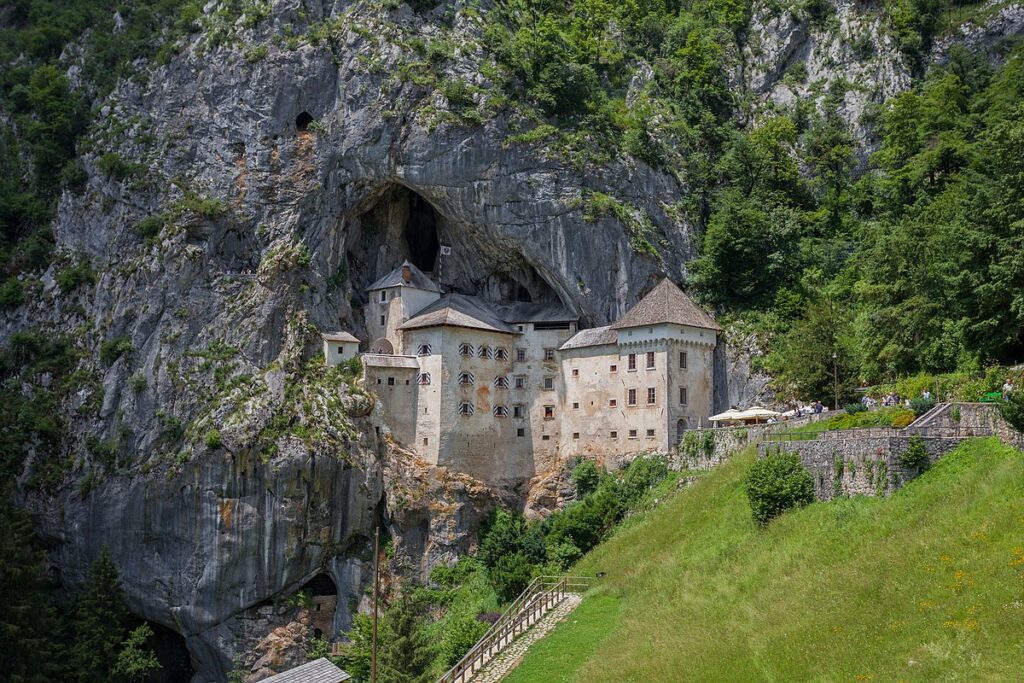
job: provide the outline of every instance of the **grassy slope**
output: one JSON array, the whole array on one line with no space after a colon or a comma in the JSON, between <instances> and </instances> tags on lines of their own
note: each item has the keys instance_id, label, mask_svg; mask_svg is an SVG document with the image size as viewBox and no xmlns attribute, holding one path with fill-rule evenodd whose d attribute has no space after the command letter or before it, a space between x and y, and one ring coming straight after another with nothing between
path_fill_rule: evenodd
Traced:
<instances>
[{"instance_id":1,"label":"grassy slope","mask_svg":"<svg viewBox=\"0 0 1024 683\"><path fill-rule=\"evenodd\" d=\"M753 525L740 484L755 455L748 450L660 508L632 521L581 561L578 573L608 572L603 586L548 638L535 646L508 683L573 681L796 680L839 681L1019 680L1024 652L1024 456L992 439L969 442L889 499L848 499L816 504L784 516L760 532Z\"/></svg>"}]
</instances>

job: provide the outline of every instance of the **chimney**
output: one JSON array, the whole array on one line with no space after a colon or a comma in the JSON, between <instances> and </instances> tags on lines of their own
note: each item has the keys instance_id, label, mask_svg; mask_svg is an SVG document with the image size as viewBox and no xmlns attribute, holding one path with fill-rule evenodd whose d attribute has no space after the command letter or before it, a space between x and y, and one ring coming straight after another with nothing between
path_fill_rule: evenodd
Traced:
<instances>
[{"instance_id":1,"label":"chimney","mask_svg":"<svg viewBox=\"0 0 1024 683\"><path fill-rule=\"evenodd\" d=\"M411 279L411 270L409 262L405 262L402 266L402 280L405 282L409 282Z\"/></svg>"}]
</instances>

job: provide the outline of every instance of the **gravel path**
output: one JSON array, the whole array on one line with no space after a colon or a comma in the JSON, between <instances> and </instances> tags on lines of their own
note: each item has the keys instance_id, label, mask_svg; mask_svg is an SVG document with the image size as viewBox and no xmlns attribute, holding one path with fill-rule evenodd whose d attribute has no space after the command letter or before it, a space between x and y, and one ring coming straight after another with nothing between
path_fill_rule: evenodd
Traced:
<instances>
[{"instance_id":1,"label":"gravel path","mask_svg":"<svg viewBox=\"0 0 1024 683\"><path fill-rule=\"evenodd\" d=\"M556 626L558 622L574 610L581 601L581 596L577 594L567 594L560 604L549 612L538 622L509 645L492 659L471 679L472 683L497 683L521 662L528 649L531 645L546 635Z\"/></svg>"}]
</instances>

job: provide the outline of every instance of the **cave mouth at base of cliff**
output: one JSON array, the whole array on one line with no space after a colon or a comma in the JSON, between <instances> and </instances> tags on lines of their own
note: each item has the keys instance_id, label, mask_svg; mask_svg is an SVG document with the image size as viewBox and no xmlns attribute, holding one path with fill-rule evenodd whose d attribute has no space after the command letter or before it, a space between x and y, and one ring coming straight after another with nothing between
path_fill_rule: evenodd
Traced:
<instances>
[{"instance_id":1,"label":"cave mouth at base of cliff","mask_svg":"<svg viewBox=\"0 0 1024 683\"><path fill-rule=\"evenodd\" d=\"M195 669L192 663L189 651L184 637L170 628L157 623L146 621L154 633L147 641L147 645L151 647L160 665L159 669L149 674L145 679L146 683L189 683L195 674Z\"/></svg>"},{"instance_id":2,"label":"cave mouth at base of cliff","mask_svg":"<svg viewBox=\"0 0 1024 683\"><path fill-rule=\"evenodd\" d=\"M492 301L559 302L559 298L552 287L539 272L526 261L518 245L473 222L472 217L449 215L428 198L431 194L425 190L423 194L400 183L390 183L376 191L351 219L346 258L355 289L361 291L408 260L439 283L445 291L479 295Z\"/></svg>"}]
</instances>

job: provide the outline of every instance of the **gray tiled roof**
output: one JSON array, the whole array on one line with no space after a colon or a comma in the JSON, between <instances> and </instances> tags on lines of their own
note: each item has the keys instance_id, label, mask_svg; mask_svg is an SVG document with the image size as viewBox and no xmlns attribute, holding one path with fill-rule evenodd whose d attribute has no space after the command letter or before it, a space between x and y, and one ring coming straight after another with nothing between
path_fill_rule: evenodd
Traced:
<instances>
[{"instance_id":1,"label":"gray tiled roof","mask_svg":"<svg viewBox=\"0 0 1024 683\"><path fill-rule=\"evenodd\" d=\"M673 283L667 277L610 327L614 329L618 329L665 323L671 323L720 331L720 327L709 314L704 311Z\"/></svg>"},{"instance_id":2,"label":"gray tiled roof","mask_svg":"<svg viewBox=\"0 0 1024 683\"><path fill-rule=\"evenodd\" d=\"M336 332L326 332L322 333L322 338L328 341L349 342L359 343L361 341L351 334L345 331L340 331Z\"/></svg>"},{"instance_id":3,"label":"gray tiled roof","mask_svg":"<svg viewBox=\"0 0 1024 683\"><path fill-rule=\"evenodd\" d=\"M415 369L419 369L419 363L417 358L413 356L382 354L370 354L368 353L361 356L364 366L373 367L402 368Z\"/></svg>"},{"instance_id":4,"label":"gray tiled roof","mask_svg":"<svg viewBox=\"0 0 1024 683\"><path fill-rule=\"evenodd\" d=\"M578 320L578 316L567 309L560 303L542 303L515 302L511 303L491 305L497 316L503 321L508 323L537 322L569 322Z\"/></svg>"},{"instance_id":5,"label":"gray tiled roof","mask_svg":"<svg viewBox=\"0 0 1024 683\"><path fill-rule=\"evenodd\" d=\"M519 334L515 330L499 318L487 303L475 297L458 294L448 294L433 302L419 311L398 329L405 330L441 326L450 326L470 328L510 334Z\"/></svg>"},{"instance_id":6,"label":"gray tiled roof","mask_svg":"<svg viewBox=\"0 0 1024 683\"><path fill-rule=\"evenodd\" d=\"M440 292L440 288L427 276L418 268L407 260L403 264L368 287L366 291L378 290L396 286L411 287L427 291ZM403 268L407 266L410 268L410 277L407 282L402 276Z\"/></svg>"},{"instance_id":7,"label":"gray tiled roof","mask_svg":"<svg viewBox=\"0 0 1024 683\"><path fill-rule=\"evenodd\" d=\"M262 683L342 683L351 679L350 675L339 668L325 658L320 658L274 676L264 679Z\"/></svg>"},{"instance_id":8,"label":"gray tiled roof","mask_svg":"<svg viewBox=\"0 0 1024 683\"><path fill-rule=\"evenodd\" d=\"M617 332L609 326L604 326L589 329L581 330L563 344L559 350L565 350L589 347L608 344L613 344L617 343Z\"/></svg>"}]
</instances>

